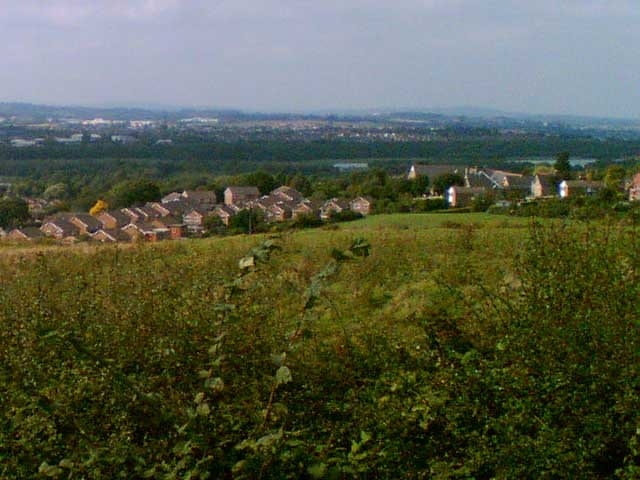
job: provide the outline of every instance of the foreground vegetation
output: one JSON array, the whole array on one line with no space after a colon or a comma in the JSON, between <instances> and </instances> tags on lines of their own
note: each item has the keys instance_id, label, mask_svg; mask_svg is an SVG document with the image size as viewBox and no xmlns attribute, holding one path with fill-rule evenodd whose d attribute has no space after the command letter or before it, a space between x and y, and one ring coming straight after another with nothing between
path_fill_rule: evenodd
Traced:
<instances>
[{"instance_id":1,"label":"foreground vegetation","mask_svg":"<svg viewBox=\"0 0 640 480\"><path fill-rule=\"evenodd\" d=\"M639 277L640 240L634 227L548 223L543 226L526 219L475 214L380 216L328 228L289 233L273 238L250 236L116 248L29 250L0 255L0 478L314 478L636 478L640 473Z\"/></svg>"}]
</instances>

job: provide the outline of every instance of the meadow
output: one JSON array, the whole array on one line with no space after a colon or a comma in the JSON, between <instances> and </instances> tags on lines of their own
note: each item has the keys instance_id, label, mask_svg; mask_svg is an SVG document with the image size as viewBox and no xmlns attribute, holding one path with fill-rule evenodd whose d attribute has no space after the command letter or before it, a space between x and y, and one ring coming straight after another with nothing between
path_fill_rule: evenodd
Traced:
<instances>
[{"instance_id":1,"label":"meadow","mask_svg":"<svg viewBox=\"0 0 640 480\"><path fill-rule=\"evenodd\" d=\"M328 227L270 235L241 236L126 246L3 248L0 253L0 478L275 478L636 478L640 473L639 279L640 243L636 228L614 224L545 221L480 214L384 214Z\"/></svg>"}]
</instances>

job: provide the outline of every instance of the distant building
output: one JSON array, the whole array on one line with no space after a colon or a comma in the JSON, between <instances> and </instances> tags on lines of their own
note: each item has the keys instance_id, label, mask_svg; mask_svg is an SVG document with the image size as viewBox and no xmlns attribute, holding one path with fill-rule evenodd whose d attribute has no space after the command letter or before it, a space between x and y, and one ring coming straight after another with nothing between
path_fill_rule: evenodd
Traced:
<instances>
[{"instance_id":1,"label":"distant building","mask_svg":"<svg viewBox=\"0 0 640 480\"><path fill-rule=\"evenodd\" d=\"M407 175L407 179L412 180L425 176L429 178L431 183L436 177L447 174L456 174L463 176L465 172L465 167L458 165L449 165L445 164L439 165L431 165L414 163L411 166Z\"/></svg>"},{"instance_id":2,"label":"distant building","mask_svg":"<svg viewBox=\"0 0 640 480\"><path fill-rule=\"evenodd\" d=\"M471 205L474 200L483 196L487 193L487 188L483 187L471 187L451 186L446 192L446 200L450 207L465 207Z\"/></svg>"},{"instance_id":3,"label":"distant building","mask_svg":"<svg viewBox=\"0 0 640 480\"><path fill-rule=\"evenodd\" d=\"M596 193L604 187L603 182L596 181L574 180L564 180L559 184L558 191L560 198L566 198L570 196L583 195L592 195Z\"/></svg>"},{"instance_id":4,"label":"distant building","mask_svg":"<svg viewBox=\"0 0 640 480\"><path fill-rule=\"evenodd\" d=\"M112 135L111 137L111 141L115 143L122 144L131 144L136 142L136 138L132 136L128 135Z\"/></svg>"},{"instance_id":5,"label":"distant building","mask_svg":"<svg viewBox=\"0 0 640 480\"><path fill-rule=\"evenodd\" d=\"M332 166L341 172L352 171L363 171L369 169L368 163L337 163Z\"/></svg>"},{"instance_id":6,"label":"distant building","mask_svg":"<svg viewBox=\"0 0 640 480\"><path fill-rule=\"evenodd\" d=\"M538 198L550 196L555 196L555 191L553 179L548 175L544 175L536 174L533 179L531 183L531 197Z\"/></svg>"}]
</instances>

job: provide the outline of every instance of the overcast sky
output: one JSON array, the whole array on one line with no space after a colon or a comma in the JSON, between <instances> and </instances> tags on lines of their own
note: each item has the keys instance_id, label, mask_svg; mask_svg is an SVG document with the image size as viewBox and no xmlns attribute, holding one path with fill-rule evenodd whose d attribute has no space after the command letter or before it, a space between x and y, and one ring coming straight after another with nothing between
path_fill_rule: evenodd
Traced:
<instances>
[{"instance_id":1,"label":"overcast sky","mask_svg":"<svg viewBox=\"0 0 640 480\"><path fill-rule=\"evenodd\" d=\"M520 112L578 114L620 117L640 117L640 2L636 0L89 0L0 0L0 101L87 105L161 104L166 105L231 107L254 111L289 111L388 108L424 108L468 105Z\"/></svg>"}]
</instances>

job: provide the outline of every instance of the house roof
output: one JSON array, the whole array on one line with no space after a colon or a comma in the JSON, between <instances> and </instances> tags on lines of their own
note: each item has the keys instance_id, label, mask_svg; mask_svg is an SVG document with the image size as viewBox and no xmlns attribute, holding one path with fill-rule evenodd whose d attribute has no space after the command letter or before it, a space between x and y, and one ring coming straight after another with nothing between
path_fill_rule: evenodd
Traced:
<instances>
[{"instance_id":1,"label":"house roof","mask_svg":"<svg viewBox=\"0 0 640 480\"><path fill-rule=\"evenodd\" d=\"M228 191L235 195L242 195L259 196L260 193L257 187L253 186L229 186L225 189L225 193Z\"/></svg>"},{"instance_id":2,"label":"house roof","mask_svg":"<svg viewBox=\"0 0 640 480\"><path fill-rule=\"evenodd\" d=\"M39 239L45 236L43 232L39 228L35 227L22 227L24 228L19 228L11 230L7 235L13 238L17 236L22 237L26 239Z\"/></svg>"},{"instance_id":3,"label":"house roof","mask_svg":"<svg viewBox=\"0 0 640 480\"><path fill-rule=\"evenodd\" d=\"M465 188L483 188L496 189L503 188L503 185L490 176L488 173L483 170L478 170L474 172L469 172L465 177Z\"/></svg>"},{"instance_id":4,"label":"house roof","mask_svg":"<svg viewBox=\"0 0 640 480\"><path fill-rule=\"evenodd\" d=\"M220 216L232 216L236 214L236 210L226 205L219 205L221 206L217 206L213 213Z\"/></svg>"},{"instance_id":5,"label":"house roof","mask_svg":"<svg viewBox=\"0 0 640 480\"><path fill-rule=\"evenodd\" d=\"M523 175L521 176L509 176L505 177L505 181L504 186L509 189L530 189L532 182L535 178L532 176L527 176Z\"/></svg>"},{"instance_id":6,"label":"house roof","mask_svg":"<svg viewBox=\"0 0 640 480\"><path fill-rule=\"evenodd\" d=\"M330 208L333 206L337 206L342 209L349 209L350 205L349 201L343 198L333 198L326 201L323 206L324 209Z\"/></svg>"},{"instance_id":7,"label":"house roof","mask_svg":"<svg viewBox=\"0 0 640 480\"><path fill-rule=\"evenodd\" d=\"M168 211L170 215L176 216L181 215L186 211L191 208L192 208L192 204L184 199L173 201L168 203L162 204L161 207Z\"/></svg>"},{"instance_id":8,"label":"house roof","mask_svg":"<svg viewBox=\"0 0 640 480\"><path fill-rule=\"evenodd\" d=\"M162 197L161 201L163 204L181 200L182 198L182 194L178 192L172 192L166 195L167 196Z\"/></svg>"},{"instance_id":9,"label":"house roof","mask_svg":"<svg viewBox=\"0 0 640 480\"><path fill-rule=\"evenodd\" d=\"M463 175L466 167L459 165L455 165L443 164L439 165L421 164L413 164L411 168L417 176L427 176L431 180L441 175L453 173Z\"/></svg>"},{"instance_id":10,"label":"house roof","mask_svg":"<svg viewBox=\"0 0 640 480\"><path fill-rule=\"evenodd\" d=\"M186 190L182 193L182 197L187 199L192 202L199 203L210 203L215 204L217 199L214 191L198 190Z\"/></svg>"},{"instance_id":11,"label":"house roof","mask_svg":"<svg viewBox=\"0 0 640 480\"><path fill-rule=\"evenodd\" d=\"M94 238L102 235L106 237L111 241L117 242L118 241L127 241L131 239L126 233L119 229L100 229L95 232L91 235Z\"/></svg>"},{"instance_id":12,"label":"house roof","mask_svg":"<svg viewBox=\"0 0 640 480\"><path fill-rule=\"evenodd\" d=\"M457 186L453 186L449 188L451 189L449 190L453 190L457 193L455 194L476 194L485 193L487 189L486 187L467 187Z\"/></svg>"},{"instance_id":13,"label":"house roof","mask_svg":"<svg viewBox=\"0 0 640 480\"><path fill-rule=\"evenodd\" d=\"M143 218L156 218L160 216L160 213L155 209L149 206L145 205L146 206L139 207L135 207L134 210L139 212L142 214Z\"/></svg>"},{"instance_id":14,"label":"house roof","mask_svg":"<svg viewBox=\"0 0 640 480\"><path fill-rule=\"evenodd\" d=\"M130 217L121 211L117 210L113 210L109 211L105 211L101 212L97 215L98 220L103 215L108 215L114 220L115 220L117 225L121 226L125 225L130 222Z\"/></svg>"},{"instance_id":15,"label":"house roof","mask_svg":"<svg viewBox=\"0 0 640 480\"><path fill-rule=\"evenodd\" d=\"M277 188L273 190L270 195L281 197L279 198L292 202L298 203L303 200L304 200L304 196L300 192L293 188L285 185Z\"/></svg>"},{"instance_id":16,"label":"house roof","mask_svg":"<svg viewBox=\"0 0 640 480\"><path fill-rule=\"evenodd\" d=\"M85 225L88 230L94 231L99 229L104 225L97 218L89 214L83 213L74 214L71 220L76 220Z\"/></svg>"},{"instance_id":17,"label":"house roof","mask_svg":"<svg viewBox=\"0 0 640 480\"><path fill-rule=\"evenodd\" d=\"M362 201L362 200L366 201L371 204L371 203L375 202L374 201L373 197L369 196L358 196L351 200L351 203L358 201Z\"/></svg>"},{"instance_id":18,"label":"house roof","mask_svg":"<svg viewBox=\"0 0 640 480\"><path fill-rule=\"evenodd\" d=\"M79 232L78 228L67 220L63 219L53 219L46 222L42 225L41 229L43 232L47 225L51 225L62 234L62 237L66 237L77 236Z\"/></svg>"}]
</instances>

